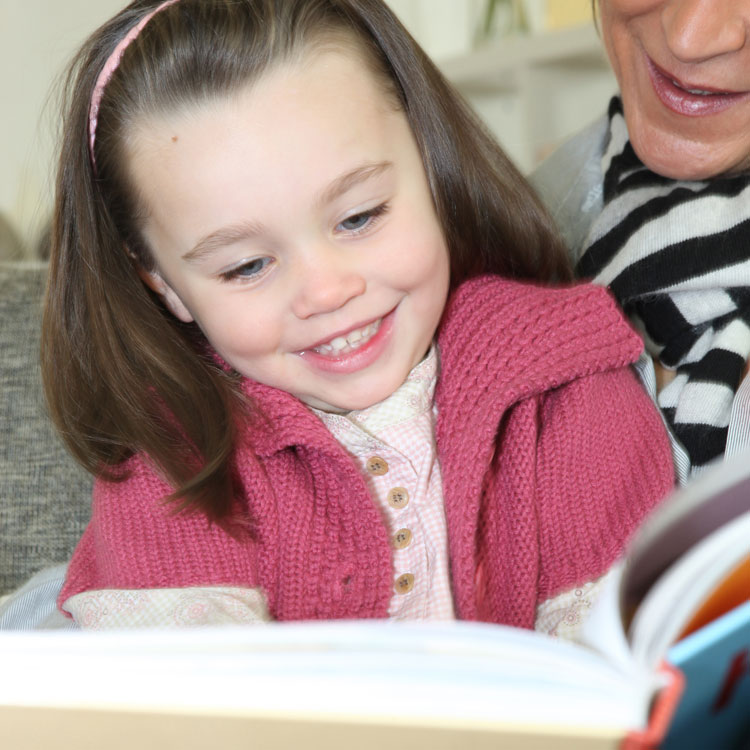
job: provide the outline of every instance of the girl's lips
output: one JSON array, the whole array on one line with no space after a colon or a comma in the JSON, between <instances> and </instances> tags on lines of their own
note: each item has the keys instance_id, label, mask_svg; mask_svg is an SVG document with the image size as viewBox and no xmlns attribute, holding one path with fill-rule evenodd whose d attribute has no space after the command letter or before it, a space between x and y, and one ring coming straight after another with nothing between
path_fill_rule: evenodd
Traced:
<instances>
[{"instance_id":1,"label":"girl's lips","mask_svg":"<svg viewBox=\"0 0 750 750\"><path fill-rule=\"evenodd\" d=\"M366 368L378 359L385 349L391 337L393 330L396 307L386 315L382 319L378 330L367 342L355 349L338 355L323 354L315 350L331 339L318 343L316 347L299 352L299 356L311 367L326 372L336 374L350 374Z\"/></svg>"},{"instance_id":2,"label":"girl's lips","mask_svg":"<svg viewBox=\"0 0 750 750\"><path fill-rule=\"evenodd\" d=\"M750 97L750 92L719 91L711 87L705 87L682 82L673 77L667 72L660 68L646 55L647 66L651 81L656 95L665 106L672 111L682 115L700 117L719 113Z\"/></svg>"}]
</instances>

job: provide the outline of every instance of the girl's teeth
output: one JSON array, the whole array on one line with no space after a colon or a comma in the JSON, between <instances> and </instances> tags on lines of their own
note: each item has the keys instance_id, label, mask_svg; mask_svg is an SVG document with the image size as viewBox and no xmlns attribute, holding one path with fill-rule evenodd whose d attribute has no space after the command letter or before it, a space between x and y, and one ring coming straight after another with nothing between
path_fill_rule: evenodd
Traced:
<instances>
[{"instance_id":1,"label":"girl's teeth","mask_svg":"<svg viewBox=\"0 0 750 750\"><path fill-rule=\"evenodd\" d=\"M340 355L355 350L372 338L379 329L381 321L379 320L363 328L352 331L345 336L340 336L333 339L327 343L316 347L315 351L321 354L328 355Z\"/></svg>"}]
</instances>

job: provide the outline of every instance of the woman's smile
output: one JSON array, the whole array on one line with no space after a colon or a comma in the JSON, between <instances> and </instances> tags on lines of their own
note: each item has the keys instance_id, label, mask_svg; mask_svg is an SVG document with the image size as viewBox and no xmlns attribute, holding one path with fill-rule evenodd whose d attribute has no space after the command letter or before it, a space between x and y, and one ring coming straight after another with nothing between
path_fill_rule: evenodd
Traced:
<instances>
[{"instance_id":1,"label":"woman's smile","mask_svg":"<svg viewBox=\"0 0 750 750\"><path fill-rule=\"evenodd\" d=\"M620 89L630 141L641 161L658 174L677 179L700 180L724 174L744 172L750 168L750 0L711 2L688 2L684 0L598 0L602 37Z\"/></svg>"},{"instance_id":2,"label":"woman's smile","mask_svg":"<svg viewBox=\"0 0 750 750\"><path fill-rule=\"evenodd\" d=\"M750 93L746 92L723 91L712 87L702 86L696 83L686 83L659 67L650 57L646 56L649 73L656 94L663 104L671 110L679 114L696 117L707 116L720 113L729 108L750 98Z\"/></svg>"}]
</instances>

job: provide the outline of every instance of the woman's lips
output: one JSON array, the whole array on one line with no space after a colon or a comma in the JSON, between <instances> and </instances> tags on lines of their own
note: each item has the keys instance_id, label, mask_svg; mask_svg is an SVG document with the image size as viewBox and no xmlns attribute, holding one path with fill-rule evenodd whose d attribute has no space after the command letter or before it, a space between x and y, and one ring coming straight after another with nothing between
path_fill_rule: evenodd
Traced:
<instances>
[{"instance_id":1,"label":"woman's lips","mask_svg":"<svg viewBox=\"0 0 750 750\"><path fill-rule=\"evenodd\" d=\"M346 333L338 334L303 351L299 352L299 356L311 367L330 373L339 374L349 374L366 368L380 357L390 340L393 330L396 307L385 316L353 329Z\"/></svg>"},{"instance_id":2,"label":"woman's lips","mask_svg":"<svg viewBox=\"0 0 750 750\"><path fill-rule=\"evenodd\" d=\"M680 81L659 67L647 56L647 65L652 84L657 96L666 107L675 112L682 115L700 117L719 113L750 97L750 92L719 91L711 87L706 87Z\"/></svg>"}]
</instances>

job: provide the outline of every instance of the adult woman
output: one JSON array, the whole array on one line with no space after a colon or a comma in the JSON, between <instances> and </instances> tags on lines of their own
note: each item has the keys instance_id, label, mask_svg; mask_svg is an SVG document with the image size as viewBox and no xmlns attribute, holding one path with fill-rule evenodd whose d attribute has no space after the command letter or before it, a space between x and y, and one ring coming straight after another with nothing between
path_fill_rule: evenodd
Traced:
<instances>
[{"instance_id":1,"label":"adult woman","mask_svg":"<svg viewBox=\"0 0 750 750\"><path fill-rule=\"evenodd\" d=\"M675 459L681 481L721 456L734 454L750 442L750 383L744 376L750 348L750 250L746 241L750 215L750 0L598 0L597 8L601 34L621 91L605 116L551 157L533 177L536 185L565 234L579 274L609 286L644 335L651 358L641 362L638 370L672 428Z\"/></svg>"}]
</instances>

